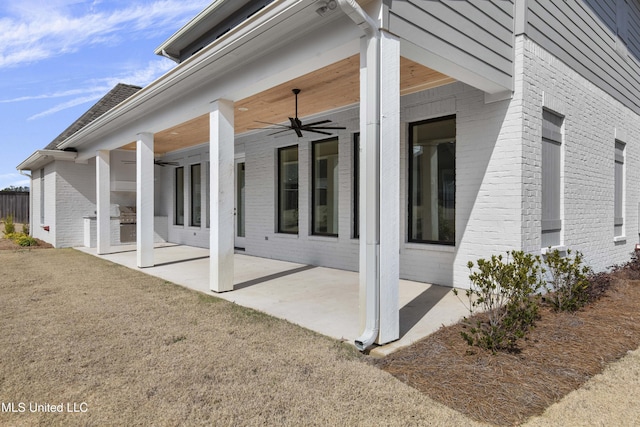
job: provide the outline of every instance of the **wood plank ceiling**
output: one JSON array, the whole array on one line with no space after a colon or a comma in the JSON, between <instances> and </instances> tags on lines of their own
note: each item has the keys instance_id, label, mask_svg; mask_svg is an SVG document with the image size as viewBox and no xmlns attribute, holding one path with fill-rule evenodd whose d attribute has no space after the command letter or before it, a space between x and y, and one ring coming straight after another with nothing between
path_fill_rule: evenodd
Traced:
<instances>
[{"instance_id":1,"label":"wood plank ceiling","mask_svg":"<svg viewBox=\"0 0 640 427\"><path fill-rule=\"evenodd\" d=\"M256 122L284 123L295 114L295 99L291 89L300 88L298 112L300 118L356 104L359 100L359 56L355 55L260 93L235 102L234 126L236 135L253 129L268 126ZM206 114L155 134L154 141L155 153L159 155L172 151L209 142L209 115ZM451 83L454 79L405 58L401 56L400 90L403 95ZM135 150L135 142L122 148Z\"/></svg>"}]
</instances>

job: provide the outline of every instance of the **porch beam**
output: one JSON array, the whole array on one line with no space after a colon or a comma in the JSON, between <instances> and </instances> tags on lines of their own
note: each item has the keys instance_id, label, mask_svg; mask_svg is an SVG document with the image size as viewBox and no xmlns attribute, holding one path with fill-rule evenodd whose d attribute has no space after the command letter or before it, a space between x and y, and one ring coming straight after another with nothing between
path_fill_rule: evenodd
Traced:
<instances>
[{"instance_id":1,"label":"porch beam","mask_svg":"<svg viewBox=\"0 0 640 427\"><path fill-rule=\"evenodd\" d=\"M151 133L139 133L137 136L136 149L136 239L137 265L139 268L150 267L154 265L154 255L153 251L154 237L154 135Z\"/></svg>"},{"instance_id":2,"label":"porch beam","mask_svg":"<svg viewBox=\"0 0 640 427\"><path fill-rule=\"evenodd\" d=\"M96 233L97 241L96 245L97 255L106 254L110 252L111 243L110 238L110 151L106 150L99 150L96 154L96 213L97 217L96 224L97 228Z\"/></svg>"},{"instance_id":3,"label":"porch beam","mask_svg":"<svg viewBox=\"0 0 640 427\"><path fill-rule=\"evenodd\" d=\"M210 122L210 244L210 289L215 292L233 291L234 265L234 119L233 102L225 99L220 99L211 103Z\"/></svg>"}]
</instances>

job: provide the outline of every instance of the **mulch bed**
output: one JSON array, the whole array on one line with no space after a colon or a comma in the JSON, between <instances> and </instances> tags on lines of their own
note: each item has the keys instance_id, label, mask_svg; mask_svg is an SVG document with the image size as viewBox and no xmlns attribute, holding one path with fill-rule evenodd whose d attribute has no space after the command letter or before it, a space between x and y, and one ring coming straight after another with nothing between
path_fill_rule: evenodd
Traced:
<instances>
[{"instance_id":1,"label":"mulch bed","mask_svg":"<svg viewBox=\"0 0 640 427\"><path fill-rule=\"evenodd\" d=\"M0 250L22 250L39 249L43 249L52 248L52 245L43 241L39 239L36 239L38 245L34 246L28 246L24 247L19 245L11 240L4 238L0 235Z\"/></svg>"},{"instance_id":2,"label":"mulch bed","mask_svg":"<svg viewBox=\"0 0 640 427\"><path fill-rule=\"evenodd\" d=\"M520 424L531 416L541 414L546 408L583 384L591 377L601 372L606 365L640 346L640 260L636 260L609 274L600 274L594 277L592 289L594 301L576 313L557 313L546 307L542 307L536 326L518 345L517 351L492 353L467 344L460 335L462 324L442 328L434 334L411 346L373 363L402 381L419 390L439 402L465 414L478 421L507 426Z\"/></svg>"}]
</instances>

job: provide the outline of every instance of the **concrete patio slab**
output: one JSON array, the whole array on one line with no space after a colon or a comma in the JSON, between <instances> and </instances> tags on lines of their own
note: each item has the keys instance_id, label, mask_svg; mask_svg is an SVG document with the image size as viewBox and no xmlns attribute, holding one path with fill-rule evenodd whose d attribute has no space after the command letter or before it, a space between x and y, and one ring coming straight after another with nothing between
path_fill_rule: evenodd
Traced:
<instances>
[{"instance_id":1,"label":"concrete patio slab","mask_svg":"<svg viewBox=\"0 0 640 427\"><path fill-rule=\"evenodd\" d=\"M325 335L352 343L359 335L359 320L358 273L354 272L299 264L236 253L234 259L234 291L216 294L209 289L209 249L172 244L156 244L154 251L155 267L140 268L136 266L135 245L112 247L112 253L97 256L95 248L76 248L79 250L171 282L248 307L291 322ZM451 288L404 280L399 281L400 326L400 339L392 343L372 349L371 354L375 356L383 356L423 338L445 325L453 324L467 314L466 308L451 291Z\"/></svg>"}]
</instances>

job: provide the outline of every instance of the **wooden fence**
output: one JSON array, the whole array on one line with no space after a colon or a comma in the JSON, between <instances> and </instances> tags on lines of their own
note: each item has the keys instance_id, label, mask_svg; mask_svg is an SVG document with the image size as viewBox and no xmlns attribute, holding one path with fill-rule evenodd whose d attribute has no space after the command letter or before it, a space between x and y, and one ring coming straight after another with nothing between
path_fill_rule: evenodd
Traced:
<instances>
[{"instance_id":1,"label":"wooden fence","mask_svg":"<svg viewBox=\"0 0 640 427\"><path fill-rule=\"evenodd\" d=\"M0 219L3 219L11 214L15 223L29 223L29 192L0 192Z\"/></svg>"}]
</instances>

